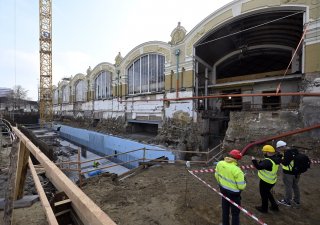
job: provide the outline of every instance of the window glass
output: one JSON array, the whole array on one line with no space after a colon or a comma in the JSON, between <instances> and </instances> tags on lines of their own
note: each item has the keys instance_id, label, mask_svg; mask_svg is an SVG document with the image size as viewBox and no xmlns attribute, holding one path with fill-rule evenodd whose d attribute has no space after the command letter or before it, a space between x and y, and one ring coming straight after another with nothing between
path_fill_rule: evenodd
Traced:
<instances>
[{"instance_id":1,"label":"window glass","mask_svg":"<svg viewBox=\"0 0 320 225\"><path fill-rule=\"evenodd\" d=\"M55 89L54 93L54 97L53 104L58 104L58 89Z\"/></svg>"},{"instance_id":2,"label":"window glass","mask_svg":"<svg viewBox=\"0 0 320 225\"><path fill-rule=\"evenodd\" d=\"M68 103L69 101L69 85L68 87L67 85L63 87L62 90L62 99L63 103Z\"/></svg>"},{"instance_id":3,"label":"window glass","mask_svg":"<svg viewBox=\"0 0 320 225\"><path fill-rule=\"evenodd\" d=\"M128 69L128 91L129 95L134 94L141 93L145 93L157 91L164 91L164 67L165 57L161 55L155 54L149 54L141 57L130 65Z\"/></svg>"},{"instance_id":4,"label":"window glass","mask_svg":"<svg viewBox=\"0 0 320 225\"><path fill-rule=\"evenodd\" d=\"M134 93L140 93L140 60L141 59L137 60L134 64Z\"/></svg>"},{"instance_id":5,"label":"window glass","mask_svg":"<svg viewBox=\"0 0 320 225\"><path fill-rule=\"evenodd\" d=\"M141 92L148 92L148 82L149 84L148 79L148 55L147 55L141 58Z\"/></svg>"},{"instance_id":6,"label":"window glass","mask_svg":"<svg viewBox=\"0 0 320 225\"><path fill-rule=\"evenodd\" d=\"M95 82L95 99L103 99L107 98L112 97L112 93L111 84L112 75L110 72L106 71L102 71L96 78L94 84Z\"/></svg>"},{"instance_id":7,"label":"window glass","mask_svg":"<svg viewBox=\"0 0 320 225\"><path fill-rule=\"evenodd\" d=\"M86 82L83 80L79 80L76 85L75 88L75 98L77 102L80 101L85 101L86 86Z\"/></svg>"},{"instance_id":8,"label":"window glass","mask_svg":"<svg viewBox=\"0 0 320 225\"><path fill-rule=\"evenodd\" d=\"M134 82L132 81L134 81L133 77L134 79L133 74L133 65L131 65L128 70L128 80L129 78L128 82L129 90L129 94L134 94L133 88L134 86Z\"/></svg>"}]
</instances>

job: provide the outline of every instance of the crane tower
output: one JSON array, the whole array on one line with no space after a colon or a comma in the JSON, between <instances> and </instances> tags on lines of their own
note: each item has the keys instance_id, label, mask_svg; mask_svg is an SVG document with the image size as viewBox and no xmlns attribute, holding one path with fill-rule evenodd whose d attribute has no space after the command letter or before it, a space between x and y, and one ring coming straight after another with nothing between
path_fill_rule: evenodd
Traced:
<instances>
[{"instance_id":1,"label":"crane tower","mask_svg":"<svg viewBox=\"0 0 320 225\"><path fill-rule=\"evenodd\" d=\"M52 38L51 40L52 34L52 0L39 0L39 31L40 51L39 49L40 57L40 85L39 102L40 118L40 122L41 126L48 122L52 122L53 117L52 84Z\"/></svg>"}]
</instances>

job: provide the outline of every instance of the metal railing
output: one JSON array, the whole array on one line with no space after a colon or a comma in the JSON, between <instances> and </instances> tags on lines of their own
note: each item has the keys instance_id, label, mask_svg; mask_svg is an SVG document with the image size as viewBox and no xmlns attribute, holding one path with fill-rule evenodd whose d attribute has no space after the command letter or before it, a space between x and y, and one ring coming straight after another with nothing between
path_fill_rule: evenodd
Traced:
<instances>
[{"instance_id":1,"label":"metal railing","mask_svg":"<svg viewBox=\"0 0 320 225\"><path fill-rule=\"evenodd\" d=\"M218 155L222 153L221 148L222 143L209 150L205 152L193 151L168 150L159 149L155 149L141 148L109 155L88 160L81 161L80 157L81 151L79 147L78 152L78 161L64 161L56 163L59 168L64 171L70 171L77 172L79 177L79 186L82 187L82 175L96 171L124 165L135 162L143 162L155 160L160 163L162 162L173 163L185 163L187 160L177 159L172 160L166 159L162 159L146 158L146 154L148 151L152 151L178 153L186 153L191 154L204 155L205 160L196 160L190 161L190 163L197 164L203 164L207 165L213 161L218 159ZM137 152L142 150L142 158L138 158L131 160L126 161L117 163L113 165L103 166L84 171L82 171L81 165L87 163L93 162L105 159L112 159L122 155L127 155L130 153ZM217 151L219 153L212 154ZM65 168L64 165L68 165ZM78 165L75 167L74 165Z\"/></svg>"}]
</instances>

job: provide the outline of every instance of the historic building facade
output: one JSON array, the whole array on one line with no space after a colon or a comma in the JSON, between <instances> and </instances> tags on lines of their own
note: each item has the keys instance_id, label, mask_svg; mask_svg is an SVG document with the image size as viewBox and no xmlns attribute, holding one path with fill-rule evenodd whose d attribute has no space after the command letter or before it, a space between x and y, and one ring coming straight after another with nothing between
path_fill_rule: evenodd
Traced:
<instances>
[{"instance_id":1,"label":"historic building facade","mask_svg":"<svg viewBox=\"0 0 320 225\"><path fill-rule=\"evenodd\" d=\"M234 1L209 15L189 32L180 24L172 31L170 43L155 41L144 43L134 48L125 56L117 55L114 63L103 62L93 68L89 68L86 74L79 74L59 82L54 89L54 114L78 118L93 118L97 120L115 118L120 118L127 124L140 129L144 126L153 131L165 126L170 120L181 121L184 127L196 125L201 134L199 137L204 148L213 145L209 139L210 134L218 135L225 131L230 111L276 109L295 107L303 113L306 126L317 112L314 99L295 96L245 96L245 94L263 93L310 92L317 91L315 83L319 82L320 72L320 0L240 0ZM231 95L226 98L196 98L200 96L213 96L215 95ZM244 94L244 96L233 96L233 94Z\"/></svg>"}]
</instances>

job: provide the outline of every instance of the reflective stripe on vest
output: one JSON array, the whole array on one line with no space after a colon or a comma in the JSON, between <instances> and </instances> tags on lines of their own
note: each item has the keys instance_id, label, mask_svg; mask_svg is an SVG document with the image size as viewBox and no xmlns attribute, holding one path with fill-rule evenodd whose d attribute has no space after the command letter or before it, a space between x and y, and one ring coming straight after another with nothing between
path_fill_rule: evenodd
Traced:
<instances>
[{"instance_id":1,"label":"reflective stripe on vest","mask_svg":"<svg viewBox=\"0 0 320 225\"><path fill-rule=\"evenodd\" d=\"M292 171L294 164L294 160L292 160L288 166L286 166L282 165L283 170Z\"/></svg>"},{"instance_id":2,"label":"reflective stripe on vest","mask_svg":"<svg viewBox=\"0 0 320 225\"><path fill-rule=\"evenodd\" d=\"M217 166L216 169L215 176L220 186L227 190L234 192L239 192L245 188L246 184L245 180L244 179L244 175L240 168L236 166L236 164L223 161L220 161ZM238 174L238 177L234 177L235 174Z\"/></svg>"},{"instance_id":3,"label":"reflective stripe on vest","mask_svg":"<svg viewBox=\"0 0 320 225\"><path fill-rule=\"evenodd\" d=\"M247 183L245 181L239 182L234 181L223 176L217 172L216 173L220 179L222 179L227 182L224 186L223 183L225 182L220 182L220 185L224 188L231 191L236 192L240 192L240 190L238 189L231 188L234 186L243 185ZM226 184L228 183L231 185ZM229 186L226 186L227 185Z\"/></svg>"},{"instance_id":4,"label":"reflective stripe on vest","mask_svg":"<svg viewBox=\"0 0 320 225\"><path fill-rule=\"evenodd\" d=\"M272 165L272 171L264 170L259 170L258 173L259 178L266 182L270 184L275 184L277 180L277 173L279 166L280 165L276 165L270 158L265 158L271 161Z\"/></svg>"}]
</instances>

